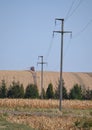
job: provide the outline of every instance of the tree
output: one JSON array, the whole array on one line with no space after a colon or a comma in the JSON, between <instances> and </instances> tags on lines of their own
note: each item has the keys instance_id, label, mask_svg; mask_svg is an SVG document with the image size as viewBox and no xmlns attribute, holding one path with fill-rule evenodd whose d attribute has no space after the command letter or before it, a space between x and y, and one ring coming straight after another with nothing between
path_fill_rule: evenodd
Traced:
<instances>
[{"instance_id":1,"label":"tree","mask_svg":"<svg viewBox=\"0 0 92 130\"><path fill-rule=\"evenodd\" d=\"M42 91L43 95L43 99L47 98L46 97L46 93L43 87Z\"/></svg>"},{"instance_id":2,"label":"tree","mask_svg":"<svg viewBox=\"0 0 92 130\"><path fill-rule=\"evenodd\" d=\"M53 86L51 82L48 86L46 93L46 98L50 99L51 97L51 99L55 97L54 96Z\"/></svg>"},{"instance_id":3,"label":"tree","mask_svg":"<svg viewBox=\"0 0 92 130\"><path fill-rule=\"evenodd\" d=\"M39 96L38 90L36 85L32 84L29 84L26 89L25 94L25 98L38 98Z\"/></svg>"},{"instance_id":4,"label":"tree","mask_svg":"<svg viewBox=\"0 0 92 130\"><path fill-rule=\"evenodd\" d=\"M0 98L6 98L7 96L7 90L5 80L2 80L2 83L0 87Z\"/></svg>"},{"instance_id":5,"label":"tree","mask_svg":"<svg viewBox=\"0 0 92 130\"><path fill-rule=\"evenodd\" d=\"M76 83L70 91L69 96L70 99L82 99L82 90L80 85L77 84Z\"/></svg>"},{"instance_id":6,"label":"tree","mask_svg":"<svg viewBox=\"0 0 92 130\"><path fill-rule=\"evenodd\" d=\"M23 98L24 96L24 89L23 85L18 82L13 81L12 84L11 86L10 84L10 88L8 90L7 97L12 98Z\"/></svg>"},{"instance_id":7,"label":"tree","mask_svg":"<svg viewBox=\"0 0 92 130\"><path fill-rule=\"evenodd\" d=\"M68 95L67 90L63 85L63 99L68 99Z\"/></svg>"},{"instance_id":8,"label":"tree","mask_svg":"<svg viewBox=\"0 0 92 130\"><path fill-rule=\"evenodd\" d=\"M88 88L85 93L85 98L84 99L88 100L92 100L92 90L91 90Z\"/></svg>"},{"instance_id":9,"label":"tree","mask_svg":"<svg viewBox=\"0 0 92 130\"><path fill-rule=\"evenodd\" d=\"M25 96L24 92L24 88L22 83L20 86L20 97L23 98L24 98L24 94Z\"/></svg>"},{"instance_id":10,"label":"tree","mask_svg":"<svg viewBox=\"0 0 92 130\"><path fill-rule=\"evenodd\" d=\"M63 79L62 81L62 98L64 99L68 99L67 89L65 88L65 84ZM59 87L56 87L55 94L55 98L58 99L59 99L60 95L60 82L59 80L57 86Z\"/></svg>"}]
</instances>

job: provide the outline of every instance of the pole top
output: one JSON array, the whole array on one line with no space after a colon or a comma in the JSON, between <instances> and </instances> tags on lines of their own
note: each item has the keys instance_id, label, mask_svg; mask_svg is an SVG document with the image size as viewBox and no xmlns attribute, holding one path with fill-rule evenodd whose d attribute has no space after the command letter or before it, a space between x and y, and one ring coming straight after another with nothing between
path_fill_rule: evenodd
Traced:
<instances>
[{"instance_id":1,"label":"pole top","mask_svg":"<svg viewBox=\"0 0 92 130\"><path fill-rule=\"evenodd\" d=\"M38 56L38 58L40 57L44 57L42 56Z\"/></svg>"},{"instance_id":2,"label":"pole top","mask_svg":"<svg viewBox=\"0 0 92 130\"><path fill-rule=\"evenodd\" d=\"M65 21L64 20L64 18L60 19L61 18L55 18L55 20Z\"/></svg>"}]
</instances>

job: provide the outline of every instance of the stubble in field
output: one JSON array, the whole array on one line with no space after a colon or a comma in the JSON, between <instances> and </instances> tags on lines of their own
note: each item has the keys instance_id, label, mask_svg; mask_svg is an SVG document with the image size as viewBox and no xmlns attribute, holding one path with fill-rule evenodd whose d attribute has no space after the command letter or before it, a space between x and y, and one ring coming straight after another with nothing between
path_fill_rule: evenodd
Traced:
<instances>
[{"instance_id":1,"label":"stubble in field","mask_svg":"<svg viewBox=\"0 0 92 130\"><path fill-rule=\"evenodd\" d=\"M85 123L87 120L92 121L92 101L88 101L70 100L63 100L62 103L62 112L60 112L58 108L59 108L59 100L42 100L34 99L36 100L26 99L0 99L0 111L3 113L7 113L8 115L7 119L9 122L22 124L26 124L30 126L39 130L77 130L80 126L82 129L83 122L85 126ZM76 125L76 124L79 125L77 128ZM85 120L82 119L86 118L85 119ZM90 129L91 130L91 126Z\"/></svg>"}]
</instances>

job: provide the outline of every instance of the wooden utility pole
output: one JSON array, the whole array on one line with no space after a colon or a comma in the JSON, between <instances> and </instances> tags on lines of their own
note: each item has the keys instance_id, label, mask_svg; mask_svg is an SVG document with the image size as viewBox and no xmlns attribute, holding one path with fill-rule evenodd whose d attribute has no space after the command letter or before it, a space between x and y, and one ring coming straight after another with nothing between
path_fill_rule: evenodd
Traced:
<instances>
[{"instance_id":1,"label":"wooden utility pole","mask_svg":"<svg viewBox=\"0 0 92 130\"><path fill-rule=\"evenodd\" d=\"M62 91L63 85L62 87L63 83L62 85L63 78L62 77L63 63L63 34L66 33L73 33L70 31L64 31L64 19L62 19L56 18L55 20L55 24L57 20L61 21L61 31L53 31L53 35L55 33L60 33L61 35L61 50L60 63L60 91L59 89L60 93L60 98L59 109L61 112L62 108Z\"/></svg>"},{"instance_id":2,"label":"wooden utility pole","mask_svg":"<svg viewBox=\"0 0 92 130\"><path fill-rule=\"evenodd\" d=\"M47 62L43 62L43 56L38 56L38 58L41 58L41 62L36 63L39 64L41 64L41 99L43 99L43 64L47 64Z\"/></svg>"}]
</instances>

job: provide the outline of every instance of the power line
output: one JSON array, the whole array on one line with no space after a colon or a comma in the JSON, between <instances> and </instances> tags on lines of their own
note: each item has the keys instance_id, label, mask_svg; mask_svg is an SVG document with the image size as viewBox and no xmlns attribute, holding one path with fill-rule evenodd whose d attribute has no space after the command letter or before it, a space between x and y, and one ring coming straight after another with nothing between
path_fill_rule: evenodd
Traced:
<instances>
[{"instance_id":1,"label":"power line","mask_svg":"<svg viewBox=\"0 0 92 130\"><path fill-rule=\"evenodd\" d=\"M73 6L75 2L75 0L73 1L65 18L66 21L74 13L74 11L76 11L77 8L79 7L80 4L80 5L82 0L79 1L79 3L76 8L72 11L72 13L70 14L71 11ZM50 41L49 48L48 48L47 54L46 54L46 61L48 58L50 54L52 48L52 45L53 45L53 37L51 38L51 42ZM55 20L55 25L58 25L56 24L56 20ZM70 15L69 14L70 14Z\"/></svg>"},{"instance_id":2,"label":"power line","mask_svg":"<svg viewBox=\"0 0 92 130\"><path fill-rule=\"evenodd\" d=\"M72 13L71 11L74 5L75 2L75 0L73 1L67 13L66 17L65 17L65 21L69 19L69 17L71 17L80 5L82 3L82 0L79 0L79 2L76 7L73 9ZM64 56L66 56L66 50L68 50L70 46L71 43L71 39L69 40L69 43L65 51ZM78 36L78 33L80 33L83 32L85 29L84 27L80 32L77 33ZM87 27L90 24L88 23L85 27ZM71 14L69 15L69 14ZM70 12L71 12L71 13ZM74 38L74 37L73 38Z\"/></svg>"},{"instance_id":3,"label":"power line","mask_svg":"<svg viewBox=\"0 0 92 130\"><path fill-rule=\"evenodd\" d=\"M54 40L53 34L50 38L49 46L47 52L45 56L46 61L47 60L51 52L52 47L53 43L53 38ZM55 24L53 27L53 31L55 28Z\"/></svg>"},{"instance_id":4,"label":"power line","mask_svg":"<svg viewBox=\"0 0 92 130\"><path fill-rule=\"evenodd\" d=\"M68 20L70 16L71 17L80 5L82 3L82 0L79 0L79 2L76 7L73 9L73 11L71 12L72 9L76 1L74 0L71 5L66 15L66 17L65 17L65 21ZM66 49L67 51L69 48L70 47L71 39L69 40L69 43ZM66 56L66 51L65 53L64 56ZM55 21L55 25L57 25ZM83 31L84 29L82 30ZM70 12L71 12L71 13ZM70 14L70 15L69 14ZM87 25L88 26L88 25Z\"/></svg>"},{"instance_id":5,"label":"power line","mask_svg":"<svg viewBox=\"0 0 92 130\"><path fill-rule=\"evenodd\" d=\"M71 5L66 15L65 20L67 19L70 13L75 2L75 0L74 0Z\"/></svg>"},{"instance_id":6,"label":"power line","mask_svg":"<svg viewBox=\"0 0 92 130\"><path fill-rule=\"evenodd\" d=\"M80 33L83 33L88 27L92 22L92 18L83 28L72 37L72 39L76 38L82 34ZM68 43L66 49L65 47L64 57L65 57L68 51L71 44L71 38Z\"/></svg>"},{"instance_id":7,"label":"power line","mask_svg":"<svg viewBox=\"0 0 92 130\"><path fill-rule=\"evenodd\" d=\"M92 18L83 28L72 37L72 39L76 38L82 34L80 33L82 33L87 29L90 24L92 24ZM70 38L69 43L65 49L64 57L65 57L67 53L67 49L68 51L71 44L71 40Z\"/></svg>"},{"instance_id":8,"label":"power line","mask_svg":"<svg viewBox=\"0 0 92 130\"><path fill-rule=\"evenodd\" d=\"M71 38L68 43L66 48L65 49L64 57L65 57L68 51L71 44Z\"/></svg>"},{"instance_id":9,"label":"power line","mask_svg":"<svg viewBox=\"0 0 92 130\"><path fill-rule=\"evenodd\" d=\"M52 36L49 46L46 56L46 60L47 60L50 54L52 48L53 42L53 36Z\"/></svg>"},{"instance_id":10,"label":"power line","mask_svg":"<svg viewBox=\"0 0 92 130\"><path fill-rule=\"evenodd\" d=\"M79 36L80 36L81 32L82 34L92 22L92 18L82 29L73 36L73 38L75 38Z\"/></svg>"},{"instance_id":11,"label":"power line","mask_svg":"<svg viewBox=\"0 0 92 130\"><path fill-rule=\"evenodd\" d=\"M67 16L65 20L68 20L75 12L78 8L82 2L82 0L79 0L79 2L75 8L74 8L70 14L70 15ZM74 3L73 4L74 6Z\"/></svg>"}]
</instances>

